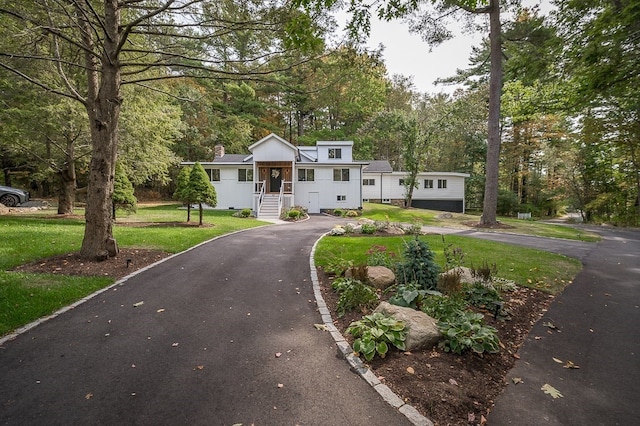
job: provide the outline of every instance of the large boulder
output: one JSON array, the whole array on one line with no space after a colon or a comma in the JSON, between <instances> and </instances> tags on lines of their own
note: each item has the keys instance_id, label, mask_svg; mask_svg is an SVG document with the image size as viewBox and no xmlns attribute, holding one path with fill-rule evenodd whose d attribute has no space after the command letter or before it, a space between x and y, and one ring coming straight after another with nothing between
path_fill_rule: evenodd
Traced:
<instances>
[{"instance_id":1,"label":"large boulder","mask_svg":"<svg viewBox=\"0 0 640 426\"><path fill-rule=\"evenodd\" d=\"M390 304L387 302L381 302L374 312L380 312L384 314L390 315L399 320L403 321L406 325L408 332L406 343L406 350L409 351L424 348L431 348L441 340L442 336L438 329L436 320L421 311L410 308L402 307Z\"/></svg>"},{"instance_id":2,"label":"large boulder","mask_svg":"<svg viewBox=\"0 0 640 426\"><path fill-rule=\"evenodd\" d=\"M474 277L471 269L467 267L456 267L440 274L442 276L448 276L457 274L460 278L460 283L467 283L472 284L479 280Z\"/></svg>"},{"instance_id":3,"label":"large boulder","mask_svg":"<svg viewBox=\"0 0 640 426\"><path fill-rule=\"evenodd\" d=\"M394 284L396 279L395 275L392 270L384 266L367 266L367 275L369 284L378 289L384 290Z\"/></svg>"}]
</instances>

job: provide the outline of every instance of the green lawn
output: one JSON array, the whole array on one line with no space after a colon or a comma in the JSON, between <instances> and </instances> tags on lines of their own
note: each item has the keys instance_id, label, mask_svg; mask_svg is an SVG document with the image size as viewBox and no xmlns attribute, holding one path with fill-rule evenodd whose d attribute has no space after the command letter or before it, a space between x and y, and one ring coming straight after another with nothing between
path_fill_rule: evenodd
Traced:
<instances>
[{"instance_id":1,"label":"green lawn","mask_svg":"<svg viewBox=\"0 0 640 426\"><path fill-rule=\"evenodd\" d=\"M475 215L453 213L450 218L441 218L442 212L420 209L405 209L385 204L364 203L362 216L379 221L388 221L394 223L419 223L423 225L472 229L467 224L479 222L480 217ZM545 237L579 240L593 242L601 240L598 235L579 228L546 223L534 220L521 220L510 218L500 217L499 221L510 228L482 229L487 232L509 232L518 234L533 235Z\"/></svg>"},{"instance_id":2,"label":"green lawn","mask_svg":"<svg viewBox=\"0 0 640 426\"><path fill-rule=\"evenodd\" d=\"M512 245L460 236L447 236L443 239L442 235L428 235L419 237L427 242L435 254L435 260L442 268L445 263L444 248L449 245L453 248L461 248L464 253L464 265L480 267L485 261L489 264L496 264L498 270L497 276L513 280L519 285L538 289L555 295L571 282L582 266L578 260L538 250L519 247L516 248ZM373 246L385 246L388 252L393 252L398 256L402 255L405 241L416 237L408 236L400 237L326 236L319 242L315 256L316 264L325 267L339 259L345 259L356 265L366 264L367 252Z\"/></svg>"},{"instance_id":3,"label":"green lawn","mask_svg":"<svg viewBox=\"0 0 640 426\"><path fill-rule=\"evenodd\" d=\"M22 264L55 255L79 251L84 233L84 219L58 219L54 211L44 211L32 216L0 216L0 269L0 336L74 302L97 290L113 283L113 279L101 277L78 277L10 272L8 270ZM136 214L126 215L118 212L118 218L114 228L114 235L120 247L159 249L171 253L176 253L217 236L244 229L264 225L266 223L253 219L232 218L232 211L204 210L204 223L211 225L203 227L181 227L173 226L175 222L185 222L187 214L177 203L145 207L140 205ZM154 226L127 226L131 222L153 222ZM192 221L198 221L198 213L196 209L192 214ZM80 209L75 214L84 214Z\"/></svg>"}]
</instances>

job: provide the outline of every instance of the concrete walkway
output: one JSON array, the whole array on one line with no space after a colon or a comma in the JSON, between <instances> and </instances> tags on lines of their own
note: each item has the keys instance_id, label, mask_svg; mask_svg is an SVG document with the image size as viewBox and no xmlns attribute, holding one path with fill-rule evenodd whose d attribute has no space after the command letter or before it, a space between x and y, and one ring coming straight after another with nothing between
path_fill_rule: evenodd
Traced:
<instances>
[{"instance_id":1,"label":"concrete walkway","mask_svg":"<svg viewBox=\"0 0 640 426\"><path fill-rule=\"evenodd\" d=\"M336 344L330 334L313 327L320 322L310 278L309 255L313 243L336 222L333 218L315 217L304 223L263 227L220 238L168 260L137 275L61 315L2 345L0 352L0 424L7 425L253 425L405 425L412 424L337 356Z\"/></svg>"}]
</instances>

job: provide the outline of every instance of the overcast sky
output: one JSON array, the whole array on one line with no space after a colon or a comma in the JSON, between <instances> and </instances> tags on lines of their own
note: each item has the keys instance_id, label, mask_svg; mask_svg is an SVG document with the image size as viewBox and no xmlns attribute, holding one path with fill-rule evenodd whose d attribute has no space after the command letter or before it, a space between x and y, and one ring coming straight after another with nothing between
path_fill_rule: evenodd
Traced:
<instances>
[{"instance_id":1,"label":"overcast sky","mask_svg":"<svg viewBox=\"0 0 640 426\"><path fill-rule=\"evenodd\" d=\"M434 84L435 79L449 77L455 75L456 69L467 69L472 46L480 45L481 39L489 34L464 34L458 29L453 39L431 49L417 34L410 34L406 25L400 21L384 22L375 20L372 24L371 35L367 44L370 48L374 48L381 44L385 45L384 58L389 75L400 74L407 76L413 76L413 80L416 90L425 93L453 92L455 86ZM545 13L550 9L549 0L543 0L541 10ZM540 0L523 0L522 4L530 6L540 3Z\"/></svg>"}]
</instances>

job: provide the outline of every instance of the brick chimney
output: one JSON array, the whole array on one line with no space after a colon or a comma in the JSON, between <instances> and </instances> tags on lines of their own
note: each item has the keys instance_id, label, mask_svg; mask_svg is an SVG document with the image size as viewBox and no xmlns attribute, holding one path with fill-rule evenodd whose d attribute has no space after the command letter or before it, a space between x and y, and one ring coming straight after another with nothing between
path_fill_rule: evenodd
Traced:
<instances>
[{"instance_id":1,"label":"brick chimney","mask_svg":"<svg viewBox=\"0 0 640 426\"><path fill-rule=\"evenodd\" d=\"M223 145L215 145L214 148L214 160L218 158L222 158L225 154L225 150Z\"/></svg>"}]
</instances>

